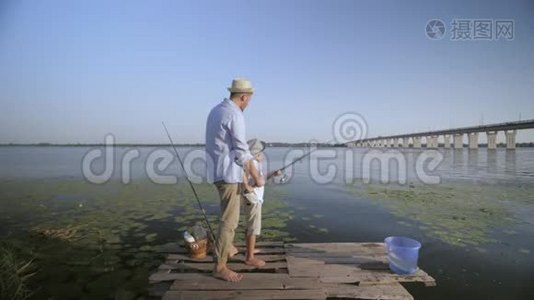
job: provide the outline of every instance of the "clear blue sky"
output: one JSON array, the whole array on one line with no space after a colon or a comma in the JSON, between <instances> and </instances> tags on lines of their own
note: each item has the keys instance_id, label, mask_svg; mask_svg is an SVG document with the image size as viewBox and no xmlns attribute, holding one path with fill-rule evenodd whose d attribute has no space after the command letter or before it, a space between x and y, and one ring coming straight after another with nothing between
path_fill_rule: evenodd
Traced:
<instances>
[{"instance_id":1,"label":"clear blue sky","mask_svg":"<svg viewBox=\"0 0 534 300\"><path fill-rule=\"evenodd\" d=\"M370 136L463 126L513 120L534 118L534 1L195 1L19 1L1 0L0 8L0 143L31 143L35 142L80 143L103 142L106 133L114 133L118 143L148 143L167 142L160 121L165 121L178 142L203 142L206 117L210 109L227 95L226 88L233 77L239 76L251 79L257 91L246 113L248 136L271 141L287 141L330 140L332 123L336 116L348 111L360 112L367 119ZM425 34L426 22L436 17L449 24L453 18L513 19L515 23L515 40L451 42L448 24L446 37L438 41L428 39ZM518 141L534 140L534 131L524 131L519 134Z\"/></svg>"}]
</instances>

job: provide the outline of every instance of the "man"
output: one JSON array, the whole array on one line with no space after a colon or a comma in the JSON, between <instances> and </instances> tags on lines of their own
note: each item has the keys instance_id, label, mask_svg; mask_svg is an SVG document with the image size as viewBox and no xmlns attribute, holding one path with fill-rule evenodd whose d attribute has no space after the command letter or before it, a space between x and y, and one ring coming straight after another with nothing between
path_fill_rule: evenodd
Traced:
<instances>
[{"instance_id":1,"label":"man","mask_svg":"<svg viewBox=\"0 0 534 300\"><path fill-rule=\"evenodd\" d=\"M257 186L263 186L265 181L253 164L253 157L248 149L245 131L245 124L243 112L251 100L254 90L249 80L241 79L234 79L229 90L230 96L212 109L208 117L206 131L206 151L208 155L208 181L213 182L219 192L221 210L217 240L215 246L217 260L213 272L215 277L232 282L237 282L242 279L242 275L232 271L227 266L228 257L236 253L233 244L235 230L238 225L242 192L243 170L253 178Z\"/></svg>"}]
</instances>

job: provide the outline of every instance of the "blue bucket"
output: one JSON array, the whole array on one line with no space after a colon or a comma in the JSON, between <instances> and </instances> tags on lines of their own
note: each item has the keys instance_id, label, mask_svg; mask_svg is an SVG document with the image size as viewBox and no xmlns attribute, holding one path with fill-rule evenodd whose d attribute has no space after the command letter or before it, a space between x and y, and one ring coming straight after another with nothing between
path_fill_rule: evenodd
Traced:
<instances>
[{"instance_id":1,"label":"blue bucket","mask_svg":"<svg viewBox=\"0 0 534 300\"><path fill-rule=\"evenodd\" d=\"M419 250L421 247L421 243L411 238L395 236L385 238L385 242L388 256L389 266L392 271L397 274L406 275L415 273L418 269L417 265Z\"/></svg>"}]
</instances>

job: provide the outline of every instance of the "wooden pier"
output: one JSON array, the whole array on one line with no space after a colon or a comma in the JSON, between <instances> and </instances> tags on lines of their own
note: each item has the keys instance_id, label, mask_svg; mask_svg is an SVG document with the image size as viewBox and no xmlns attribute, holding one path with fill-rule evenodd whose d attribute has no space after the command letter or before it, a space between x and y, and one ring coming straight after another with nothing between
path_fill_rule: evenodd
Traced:
<instances>
[{"instance_id":1,"label":"wooden pier","mask_svg":"<svg viewBox=\"0 0 534 300\"><path fill-rule=\"evenodd\" d=\"M427 286L434 286L437 282L420 268L414 275L403 276L392 273L388 267L385 247L383 243L302 243L260 242L257 246L261 251L257 256L267 262L265 266L256 268L244 264L244 245L237 243L240 253L229 260L229 267L234 270L243 273L244 277L240 283L230 283L210 277L213 266L213 256L208 256L202 259L189 258L185 249L177 246L167 247L164 252L168 252L165 262L159 266L158 271L150 276L150 297L168 300L179 299L331 299L339 298L360 299L413 299L412 295L399 283L404 282L419 282Z\"/></svg>"}]
</instances>

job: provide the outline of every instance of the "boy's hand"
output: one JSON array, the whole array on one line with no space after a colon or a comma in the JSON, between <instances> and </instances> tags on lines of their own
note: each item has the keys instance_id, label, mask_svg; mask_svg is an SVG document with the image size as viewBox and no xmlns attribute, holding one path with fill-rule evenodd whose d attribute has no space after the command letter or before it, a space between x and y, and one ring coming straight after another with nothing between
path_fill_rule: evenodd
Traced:
<instances>
[{"instance_id":1,"label":"boy's hand","mask_svg":"<svg viewBox=\"0 0 534 300\"><path fill-rule=\"evenodd\" d=\"M277 170L272 172L267 176L267 180L268 180L275 176L279 176L283 175L283 174L282 170Z\"/></svg>"}]
</instances>

